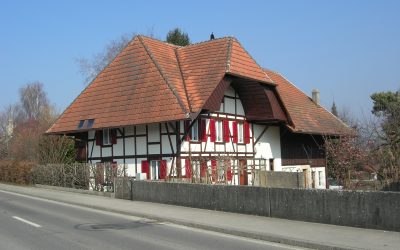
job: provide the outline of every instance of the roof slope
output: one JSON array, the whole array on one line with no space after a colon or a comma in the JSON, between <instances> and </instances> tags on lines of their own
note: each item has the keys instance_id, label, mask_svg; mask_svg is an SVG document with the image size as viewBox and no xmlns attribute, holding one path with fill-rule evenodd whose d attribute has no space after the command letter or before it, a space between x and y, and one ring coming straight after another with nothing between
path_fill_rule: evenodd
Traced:
<instances>
[{"instance_id":1,"label":"roof slope","mask_svg":"<svg viewBox=\"0 0 400 250\"><path fill-rule=\"evenodd\" d=\"M287 111L292 124L291 128L293 132L302 133L314 134L337 135L345 133L351 133L351 129L339 119L324 108L312 101L312 99L282 76L278 73L270 70L264 69L267 75L273 80L276 85L277 91Z\"/></svg>"},{"instance_id":2,"label":"roof slope","mask_svg":"<svg viewBox=\"0 0 400 250\"><path fill-rule=\"evenodd\" d=\"M74 101L64 112L48 131L49 133L76 131L80 120L89 119L96 119L92 128L114 127L129 124L141 124L183 119L185 118L185 112L179 102L173 91L163 77L160 71L146 49L140 37L135 37L119 55L108 65Z\"/></svg>"},{"instance_id":3,"label":"roof slope","mask_svg":"<svg viewBox=\"0 0 400 250\"><path fill-rule=\"evenodd\" d=\"M137 35L123 50L83 91L64 112L47 132L52 133L64 133L77 131L80 120L95 119L92 129L142 124L185 119L189 117L190 113L198 113L226 74L230 74L266 83L272 83L260 67L242 47L235 38L228 37L190 45L183 47L172 45L155 39Z\"/></svg>"}]
</instances>

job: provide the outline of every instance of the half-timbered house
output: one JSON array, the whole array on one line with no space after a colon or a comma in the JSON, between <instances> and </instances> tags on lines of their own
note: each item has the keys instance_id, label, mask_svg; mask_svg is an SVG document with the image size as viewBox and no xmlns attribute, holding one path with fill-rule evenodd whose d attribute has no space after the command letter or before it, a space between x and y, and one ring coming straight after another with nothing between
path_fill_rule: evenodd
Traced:
<instances>
[{"instance_id":1,"label":"half-timbered house","mask_svg":"<svg viewBox=\"0 0 400 250\"><path fill-rule=\"evenodd\" d=\"M211 178L212 183L224 182L245 185L251 182L250 168L268 171L302 171L309 177L307 187L325 188L326 166L322 135L338 135L349 130L343 123L302 92L278 73L261 68L235 38L227 37L181 47L143 36L136 36L122 51L80 94L49 129L46 133L70 135L76 139L77 159L88 163L111 162L127 165L127 175L154 180L170 178ZM220 165L225 167L223 175L218 173ZM233 166L240 166L238 171L233 171Z\"/></svg>"}]
</instances>

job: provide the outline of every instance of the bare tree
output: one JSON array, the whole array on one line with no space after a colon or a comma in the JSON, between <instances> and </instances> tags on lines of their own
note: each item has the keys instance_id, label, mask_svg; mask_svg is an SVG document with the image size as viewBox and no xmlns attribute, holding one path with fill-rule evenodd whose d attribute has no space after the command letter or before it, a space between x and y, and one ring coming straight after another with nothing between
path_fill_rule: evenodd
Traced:
<instances>
[{"instance_id":1,"label":"bare tree","mask_svg":"<svg viewBox=\"0 0 400 250\"><path fill-rule=\"evenodd\" d=\"M49 102L46 93L43 88L43 84L39 82L32 82L34 83L29 83L23 87L19 89L20 96L20 100L21 110L23 115L25 119L29 120L30 119L38 120L49 112Z\"/></svg>"},{"instance_id":2,"label":"bare tree","mask_svg":"<svg viewBox=\"0 0 400 250\"><path fill-rule=\"evenodd\" d=\"M91 82L115 57L125 48L135 34L134 32L130 34L126 34L122 35L118 38L111 41L106 45L103 51L98 53L94 55L90 59L86 58L80 58L76 59L77 65L78 63L80 73L84 78L84 83L87 84Z\"/></svg>"}]
</instances>

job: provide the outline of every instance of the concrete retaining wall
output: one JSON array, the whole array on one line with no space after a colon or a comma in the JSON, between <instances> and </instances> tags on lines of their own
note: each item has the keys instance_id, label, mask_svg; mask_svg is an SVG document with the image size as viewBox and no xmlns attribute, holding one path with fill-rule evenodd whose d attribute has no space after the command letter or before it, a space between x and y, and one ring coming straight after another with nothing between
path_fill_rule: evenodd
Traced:
<instances>
[{"instance_id":1,"label":"concrete retaining wall","mask_svg":"<svg viewBox=\"0 0 400 250\"><path fill-rule=\"evenodd\" d=\"M255 170L255 185L258 186L264 187L287 188L304 188L304 175L302 172L296 173L298 172L287 172L269 171Z\"/></svg>"},{"instance_id":2,"label":"concrete retaining wall","mask_svg":"<svg viewBox=\"0 0 400 250\"><path fill-rule=\"evenodd\" d=\"M223 211L258 215L305 221L367 228L400 231L400 193L394 192L348 191L275 188L244 186L211 185L195 184L137 181L132 181L132 199L136 200L154 202Z\"/></svg>"}]
</instances>

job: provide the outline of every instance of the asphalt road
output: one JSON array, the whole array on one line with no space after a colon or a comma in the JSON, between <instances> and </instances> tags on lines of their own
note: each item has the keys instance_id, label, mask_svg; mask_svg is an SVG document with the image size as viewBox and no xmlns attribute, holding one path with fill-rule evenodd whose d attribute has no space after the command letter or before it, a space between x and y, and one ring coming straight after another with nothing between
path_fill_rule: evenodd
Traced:
<instances>
[{"instance_id":1,"label":"asphalt road","mask_svg":"<svg viewBox=\"0 0 400 250\"><path fill-rule=\"evenodd\" d=\"M0 250L7 249L95 249L219 249L300 249L294 247L228 235L220 233L186 227L158 221L106 212L27 196L8 192L0 191Z\"/></svg>"}]
</instances>

